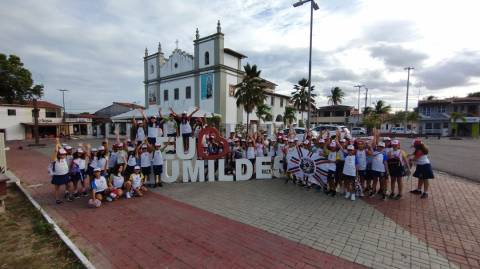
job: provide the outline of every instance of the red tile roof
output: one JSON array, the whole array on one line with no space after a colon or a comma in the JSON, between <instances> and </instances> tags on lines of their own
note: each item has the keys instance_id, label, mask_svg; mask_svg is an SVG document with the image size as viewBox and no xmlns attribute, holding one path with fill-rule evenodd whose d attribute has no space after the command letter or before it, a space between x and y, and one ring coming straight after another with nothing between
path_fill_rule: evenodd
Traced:
<instances>
[{"instance_id":1,"label":"red tile roof","mask_svg":"<svg viewBox=\"0 0 480 269\"><path fill-rule=\"evenodd\" d=\"M53 103L46 101L38 100L37 103L38 108L44 108L59 109L63 107ZM0 105L3 106L7 106L26 107L32 107L33 109L33 101L27 101L27 102L23 104L17 103L19 102L11 103L7 103L3 101L0 101Z\"/></svg>"}]
</instances>

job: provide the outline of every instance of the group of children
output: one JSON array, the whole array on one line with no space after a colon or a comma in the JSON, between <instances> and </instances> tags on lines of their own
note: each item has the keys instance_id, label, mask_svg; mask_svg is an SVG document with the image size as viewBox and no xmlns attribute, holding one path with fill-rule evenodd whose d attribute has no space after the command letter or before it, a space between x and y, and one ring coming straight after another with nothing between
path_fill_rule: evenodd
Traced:
<instances>
[{"instance_id":1,"label":"group of children","mask_svg":"<svg viewBox=\"0 0 480 269\"><path fill-rule=\"evenodd\" d=\"M429 179L434 178L428 155L428 149L419 138L411 144L415 151L410 155L400 148L400 142L387 137L381 138L375 129L371 137L354 139L348 134L337 134L331 137L327 131L316 137L308 131L300 138L292 127L288 133L278 133L270 138L259 132L247 135L232 131L227 138L217 139L214 134L210 134L199 140L198 134L206 125L205 117L196 119L192 127L192 118L198 107L189 115L184 111L179 117L170 107L170 114L164 117L159 110L159 117L148 117L141 111L144 120L134 120L132 138L121 142L117 134L117 139L110 150L107 139L97 148L81 144L75 149L68 145L62 144L57 140L53 160L49 167L55 191L56 204L62 204L60 187L65 186L64 198L68 201L84 196L90 196L89 205L99 207L103 201L112 201L123 197L142 196L147 190L145 183L150 182L153 187L162 186L162 178L165 149L170 144L175 152L175 144L170 138L183 136L183 150L188 151L188 139L193 136L201 144L206 155L220 153L228 146L228 152L225 157L225 174L235 174L235 160L240 159L249 159L254 165L256 157L271 157L273 170L274 157L281 157L282 165L279 170L286 175L286 182L290 181L308 188L317 187L333 197L339 192L344 193L347 199L355 200L359 196L371 196L378 195L382 198L401 199L403 191L403 178L410 175L411 166L416 163L416 172L412 175L419 179L417 189L410 191L424 198L428 198ZM292 168L292 160L300 150L306 154L315 153L324 159L327 183L315 186L306 177L298 177L288 171ZM169 141L163 146L155 140L160 136L169 136ZM388 193L388 183L390 179L390 193ZM154 178L148 179L152 173Z\"/></svg>"}]
</instances>

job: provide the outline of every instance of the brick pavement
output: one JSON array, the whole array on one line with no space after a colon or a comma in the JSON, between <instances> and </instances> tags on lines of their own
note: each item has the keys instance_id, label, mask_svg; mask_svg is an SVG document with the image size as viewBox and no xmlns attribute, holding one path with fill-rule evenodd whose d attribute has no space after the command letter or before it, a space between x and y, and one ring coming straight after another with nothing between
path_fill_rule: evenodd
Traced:
<instances>
[{"instance_id":1,"label":"brick pavement","mask_svg":"<svg viewBox=\"0 0 480 269\"><path fill-rule=\"evenodd\" d=\"M145 197L118 201L95 210L86 207L86 198L58 206L54 204L46 168L49 161L47 155L34 150L17 150L18 144L11 144L11 149L7 154L9 167L22 181L32 195L59 224L94 264L99 268L237 268L359 268L362 266L289 239L225 217L202 210L153 192L148 193Z\"/></svg>"}]
</instances>

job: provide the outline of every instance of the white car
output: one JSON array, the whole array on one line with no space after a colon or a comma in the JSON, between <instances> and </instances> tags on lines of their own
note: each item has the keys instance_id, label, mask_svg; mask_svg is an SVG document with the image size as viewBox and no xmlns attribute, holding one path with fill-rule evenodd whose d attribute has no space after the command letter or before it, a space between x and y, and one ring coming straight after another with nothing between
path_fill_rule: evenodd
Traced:
<instances>
[{"instance_id":1,"label":"white car","mask_svg":"<svg viewBox=\"0 0 480 269\"><path fill-rule=\"evenodd\" d=\"M296 134L296 138L298 138L298 140L303 141L305 133L305 128L301 127L295 127L293 128ZM288 135L290 129L287 128L287 129L282 130L282 131L284 135ZM316 130L311 130L313 137L318 137L318 132L314 131Z\"/></svg>"},{"instance_id":2,"label":"white car","mask_svg":"<svg viewBox=\"0 0 480 269\"><path fill-rule=\"evenodd\" d=\"M405 133L405 131L404 127L393 127L390 131L390 133L395 134L416 134L416 132L410 129L407 129Z\"/></svg>"},{"instance_id":3,"label":"white car","mask_svg":"<svg viewBox=\"0 0 480 269\"><path fill-rule=\"evenodd\" d=\"M351 134L356 136L365 135L367 134L367 132L365 128L361 127L353 127L351 131Z\"/></svg>"},{"instance_id":4,"label":"white car","mask_svg":"<svg viewBox=\"0 0 480 269\"><path fill-rule=\"evenodd\" d=\"M335 136L338 130L340 133L341 138L344 138L345 136L350 134L350 132L346 126L337 125L321 124L312 129L321 134L324 130L328 131L330 137Z\"/></svg>"}]
</instances>

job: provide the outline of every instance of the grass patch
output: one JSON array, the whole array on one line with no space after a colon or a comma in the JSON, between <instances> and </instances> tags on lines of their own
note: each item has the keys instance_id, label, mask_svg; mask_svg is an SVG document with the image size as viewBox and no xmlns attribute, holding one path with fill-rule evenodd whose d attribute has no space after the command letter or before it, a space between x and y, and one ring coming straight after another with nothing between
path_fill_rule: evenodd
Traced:
<instances>
[{"instance_id":1,"label":"grass patch","mask_svg":"<svg viewBox=\"0 0 480 269\"><path fill-rule=\"evenodd\" d=\"M40 213L14 185L8 188L8 195L5 201L6 207L6 212L0 215L0 234L2 235L0 241L0 268L70 268L75 269L80 268L84 268L75 256L55 233L52 225L45 221Z\"/></svg>"}]
</instances>

